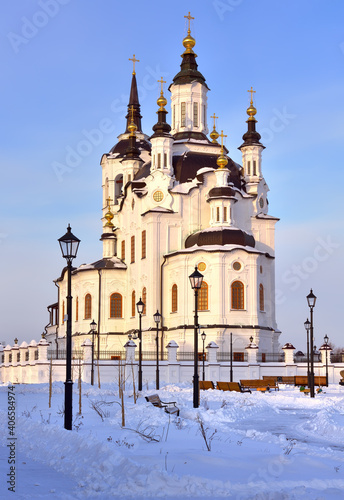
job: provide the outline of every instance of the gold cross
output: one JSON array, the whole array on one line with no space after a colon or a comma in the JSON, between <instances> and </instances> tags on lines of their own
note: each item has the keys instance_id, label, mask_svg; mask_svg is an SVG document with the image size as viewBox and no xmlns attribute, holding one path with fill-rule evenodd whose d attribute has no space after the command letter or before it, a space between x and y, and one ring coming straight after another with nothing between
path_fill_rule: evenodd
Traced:
<instances>
[{"instance_id":1,"label":"gold cross","mask_svg":"<svg viewBox=\"0 0 344 500\"><path fill-rule=\"evenodd\" d=\"M108 205L108 209L110 212L110 204L112 200L110 197L107 199Z\"/></svg>"},{"instance_id":2,"label":"gold cross","mask_svg":"<svg viewBox=\"0 0 344 500\"><path fill-rule=\"evenodd\" d=\"M253 90L252 85L250 90L247 91L251 93L251 99L250 104L253 104L253 93L255 93L257 92Z\"/></svg>"},{"instance_id":3,"label":"gold cross","mask_svg":"<svg viewBox=\"0 0 344 500\"><path fill-rule=\"evenodd\" d=\"M131 116L131 122L134 122L134 106L132 105L130 106Z\"/></svg>"},{"instance_id":4,"label":"gold cross","mask_svg":"<svg viewBox=\"0 0 344 500\"><path fill-rule=\"evenodd\" d=\"M191 33L190 28L190 23L191 19L194 20L195 18L190 15L190 13L189 11L188 16L185 16L183 17L188 19L188 33Z\"/></svg>"},{"instance_id":5,"label":"gold cross","mask_svg":"<svg viewBox=\"0 0 344 500\"><path fill-rule=\"evenodd\" d=\"M135 62L140 62L140 60L138 60L135 58L135 54L134 53L133 58L129 58L129 60L133 62L133 73L131 74L135 75L136 74L135 69Z\"/></svg>"},{"instance_id":6,"label":"gold cross","mask_svg":"<svg viewBox=\"0 0 344 500\"><path fill-rule=\"evenodd\" d=\"M161 80L158 80L158 83L161 83L161 94L163 94L163 83L166 83L166 81L163 81L163 77L161 77Z\"/></svg>"},{"instance_id":7,"label":"gold cross","mask_svg":"<svg viewBox=\"0 0 344 500\"><path fill-rule=\"evenodd\" d=\"M215 127L215 120L218 118L215 114L215 112L213 116L210 117L214 119L214 129Z\"/></svg>"},{"instance_id":8,"label":"gold cross","mask_svg":"<svg viewBox=\"0 0 344 500\"><path fill-rule=\"evenodd\" d=\"M223 138L227 137L228 136L223 134L223 130L222 130L220 135L221 139L221 147L223 151Z\"/></svg>"}]
</instances>

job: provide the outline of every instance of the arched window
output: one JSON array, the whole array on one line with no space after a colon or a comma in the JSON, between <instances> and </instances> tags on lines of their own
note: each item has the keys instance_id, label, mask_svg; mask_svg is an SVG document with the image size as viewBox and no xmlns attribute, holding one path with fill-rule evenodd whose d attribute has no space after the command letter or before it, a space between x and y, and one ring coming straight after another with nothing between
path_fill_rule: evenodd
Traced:
<instances>
[{"instance_id":1,"label":"arched window","mask_svg":"<svg viewBox=\"0 0 344 500\"><path fill-rule=\"evenodd\" d=\"M118 293L113 293L110 297L110 318L122 318L122 295Z\"/></svg>"},{"instance_id":2,"label":"arched window","mask_svg":"<svg viewBox=\"0 0 344 500\"><path fill-rule=\"evenodd\" d=\"M124 262L125 260L125 240L122 240L121 245L121 258Z\"/></svg>"},{"instance_id":3,"label":"arched window","mask_svg":"<svg viewBox=\"0 0 344 500\"><path fill-rule=\"evenodd\" d=\"M79 307L78 297L76 297L76 311L75 320L78 321L78 317Z\"/></svg>"},{"instance_id":4,"label":"arched window","mask_svg":"<svg viewBox=\"0 0 344 500\"><path fill-rule=\"evenodd\" d=\"M243 283L239 281L236 281L232 283L231 288L231 308L235 310L244 309L244 287Z\"/></svg>"},{"instance_id":5,"label":"arched window","mask_svg":"<svg viewBox=\"0 0 344 500\"><path fill-rule=\"evenodd\" d=\"M134 263L135 261L135 236L131 236L131 263Z\"/></svg>"},{"instance_id":6,"label":"arched window","mask_svg":"<svg viewBox=\"0 0 344 500\"><path fill-rule=\"evenodd\" d=\"M264 288L262 284L260 284L259 287L259 305L260 311L264 311Z\"/></svg>"},{"instance_id":7,"label":"arched window","mask_svg":"<svg viewBox=\"0 0 344 500\"><path fill-rule=\"evenodd\" d=\"M136 311L136 295L134 290L132 293L132 305L131 303L132 310L132 314L131 312L132 317L135 317Z\"/></svg>"},{"instance_id":8,"label":"arched window","mask_svg":"<svg viewBox=\"0 0 344 500\"><path fill-rule=\"evenodd\" d=\"M203 280L201 288L198 292L198 310L201 311L208 310L208 284L204 281Z\"/></svg>"},{"instance_id":9,"label":"arched window","mask_svg":"<svg viewBox=\"0 0 344 500\"><path fill-rule=\"evenodd\" d=\"M175 283L172 287L172 312L176 312L178 309L178 291L177 286Z\"/></svg>"},{"instance_id":10,"label":"arched window","mask_svg":"<svg viewBox=\"0 0 344 500\"><path fill-rule=\"evenodd\" d=\"M142 290L142 300L144 304L143 313L141 314L145 315L146 313L146 307L147 303L146 305L147 297L146 288L145 286Z\"/></svg>"},{"instance_id":11,"label":"arched window","mask_svg":"<svg viewBox=\"0 0 344 500\"><path fill-rule=\"evenodd\" d=\"M142 233L142 253L141 257L142 259L146 258L146 230L143 230Z\"/></svg>"},{"instance_id":12,"label":"arched window","mask_svg":"<svg viewBox=\"0 0 344 500\"><path fill-rule=\"evenodd\" d=\"M85 297L85 310L84 319L91 319L92 313L92 299L90 294L88 292Z\"/></svg>"},{"instance_id":13,"label":"arched window","mask_svg":"<svg viewBox=\"0 0 344 500\"><path fill-rule=\"evenodd\" d=\"M114 200L114 204L118 204L119 203L118 198L123 195L122 194L123 180L123 175L121 174L115 178L115 185Z\"/></svg>"}]
</instances>

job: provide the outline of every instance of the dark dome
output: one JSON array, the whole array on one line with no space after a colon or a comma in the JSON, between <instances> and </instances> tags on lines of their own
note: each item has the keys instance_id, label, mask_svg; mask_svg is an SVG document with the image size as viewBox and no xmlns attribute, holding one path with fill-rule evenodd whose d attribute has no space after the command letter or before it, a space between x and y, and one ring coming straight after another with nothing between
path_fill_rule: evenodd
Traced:
<instances>
[{"instance_id":1,"label":"dark dome","mask_svg":"<svg viewBox=\"0 0 344 500\"><path fill-rule=\"evenodd\" d=\"M255 242L254 237L239 229L235 228L224 228L218 229L212 228L208 228L208 229L195 233L191 235L186 239L185 244L185 248L189 248L195 245L199 246L212 245L224 245L228 244L246 246L255 247Z\"/></svg>"},{"instance_id":2,"label":"dark dome","mask_svg":"<svg viewBox=\"0 0 344 500\"><path fill-rule=\"evenodd\" d=\"M215 187L210 190L208 194L209 199L212 198L212 199L217 198L230 198L235 197L235 192L232 188L228 186L229 187L223 186L225 187Z\"/></svg>"}]
</instances>

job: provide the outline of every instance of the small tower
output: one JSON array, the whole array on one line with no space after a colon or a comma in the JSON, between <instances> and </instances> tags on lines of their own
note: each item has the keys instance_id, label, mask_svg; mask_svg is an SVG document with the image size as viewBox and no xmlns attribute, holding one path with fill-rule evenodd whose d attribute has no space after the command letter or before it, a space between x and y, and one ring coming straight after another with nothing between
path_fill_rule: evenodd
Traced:
<instances>
[{"instance_id":1,"label":"small tower","mask_svg":"<svg viewBox=\"0 0 344 500\"><path fill-rule=\"evenodd\" d=\"M261 138L260 134L256 130L256 125L257 121L255 118L257 111L253 104L253 93L255 93L252 88L247 92L251 93L250 107L246 110L249 117L246 123L248 124L248 130L243 136L244 143L239 148L242 153L242 162L244 170L244 179L246 183L246 190L248 194L257 194L257 186L262 178L261 159L262 150L266 148L259 142Z\"/></svg>"},{"instance_id":2,"label":"small tower","mask_svg":"<svg viewBox=\"0 0 344 500\"><path fill-rule=\"evenodd\" d=\"M171 92L172 122L172 135L177 139L186 138L192 134L193 138L198 137L201 139L205 139L208 132L207 123L207 91L209 90L204 77L198 70L198 66L196 62L196 55L193 50L196 43L195 39L191 35L190 22L192 18L189 11L188 16L184 16L188 21L188 27L187 36L184 38L183 43L185 50L181 56L182 57L181 70L174 78L172 83L169 88Z\"/></svg>"},{"instance_id":3,"label":"small tower","mask_svg":"<svg viewBox=\"0 0 344 500\"><path fill-rule=\"evenodd\" d=\"M232 205L237 201L235 197L235 192L228 183L228 180L230 172L227 167L228 161L227 157L224 155L223 138L228 137L221 132L217 137L221 137L221 149L219 157L217 159L217 163L218 167L215 171L216 181L216 186L209 191L207 200L210 204L211 217L210 222L210 226L215 227L217 226L228 227L233 226Z\"/></svg>"},{"instance_id":4,"label":"small tower","mask_svg":"<svg viewBox=\"0 0 344 500\"><path fill-rule=\"evenodd\" d=\"M129 135L129 139L128 146L125 152L124 157L121 162L122 164L123 179L125 179L124 187L128 183L133 181L136 174L142 165L143 161L140 157L140 151L137 146L136 140L136 136L137 126L135 122L135 109L133 105L131 108L131 118L130 122L128 126Z\"/></svg>"},{"instance_id":5,"label":"small tower","mask_svg":"<svg viewBox=\"0 0 344 500\"><path fill-rule=\"evenodd\" d=\"M171 129L170 125L166 121L167 112L165 108L167 101L163 94L163 83L167 83L162 78L158 81L161 85L161 89L160 96L157 101L159 108L157 112L158 116L158 122L153 127L154 134L150 138L152 146L151 154L152 158L151 163L151 172L157 170L161 170L165 173L172 175L173 171L172 160L172 149L174 140L170 133Z\"/></svg>"}]
</instances>

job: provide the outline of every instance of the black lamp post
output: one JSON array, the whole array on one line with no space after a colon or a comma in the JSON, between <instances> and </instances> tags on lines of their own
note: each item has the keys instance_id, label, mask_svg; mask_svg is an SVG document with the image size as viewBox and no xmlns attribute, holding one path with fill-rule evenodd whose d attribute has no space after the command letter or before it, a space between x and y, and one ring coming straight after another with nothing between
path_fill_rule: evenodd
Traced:
<instances>
[{"instance_id":1,"label":"black lamp post","mask_svg":"<svg viewBox=\"0 0 344 500\"><path fill-rule=\"evenodd\" d=\"M161 315L157 309L157 311L153 316L156 324L156 389L159 390L159 334L159 324L161 320Z\"/></svg>"},{"instance_id":2,"label":"black lamp post","mask_svg":"<svg viewBox=\"0 0 344 500\"><path fill-rule=\"evenodd\" d=\"M94 383L94 333L95 335L97 325L95 321L93 320L90 324L90 330L92 333L92 350L91 369L91 384L93 387Z\"/></svg>"},{"instance_id":3,"label":"black lamp post","mask_svg":"<svg viewBox=\"0 0 344 500\"><path fill-rule=\"evenodd\" d=\"M310 361L309 352L310 354L309 347L309 333L311 324L309 320L307 319L304 323L305 328L307 332L307 374L308 386L310 389Z\"/></svg>"},{"instance_id":4,"label":"black lamp post","mask_svg":"<svg viewBox=\"0 0 344 500\"><path fill-rule=\"evenodd\" d=\"M68 278L67 291L67 314L66 337L66 370L65 393L65 403L64 428L68 430L72 430L72 392L73 388L71 360L72 360L72 344L71 340L72 334L72 307L71 284L71 280L72 260L76 257L80 241L79 239L72 234L70 225L68 225L67 232L65 235L58 239L63 257L66 259L67 263Z\"/></svg>"},{"instance_id":5,"label":"black lamp post","mask_svg":"<svg viewBox=\"0 0 344 500\"><path fill-rule=\"evenodd\" d=\"M328 387L328 351L329 347L328 344L329 338L326 333L324 339L326 350L326 387Z\"/></svg>"},{"instance_id":6,"label":"black lamp post","mask_svg":"<svg viewBox=\"0 0 344 500\"><path fill-rule=\"evenodd\" d=\"M312 289L311 289L309 295L308 293L307 299L308 305L310 309L310 357L311 355L310 362L310 397L314 398L314 359L313 344L314 340L313 327L313 310L316 302L316 298L317 298L313 293Z\"/></svg>"},{"instance_id":7,"label":"black lamp post","mask_svg":"<svg viewBox=\"0 0 344 500\"><path fill-rule=\"evenodd\" d=\"M203 332L201 335L202 340L203 344L203 350L202 354L203 366L202 372L203 378L203 382L205 379L205 343L206 335L204 331Z\"/></svg>"},{"instance_id":8,"label":"black lamp post","mask_svg":"<svg viewBox=\"0 0 344 500\"><path fill-rule=\"evenodd\" d=\"M203 278L204 276L197 270L197 266L195 266L195 270L189 277L192 289L194 290L195 300L195 305L194 328L194 366L193 389L193 407L198 409L199 405L199 386L198 363L198 292L202 285Z\"/></svg>"},{"instance_id":9,"label":"black lamp post","mask_svg":"<svg viewBox=\"0 0 344 500\"><path fill-rule=\"evenodd\" d=\"M139 316L139 363L138 382L138 390L142 392L142 316L144 309L145 305L140 296L140 300L139 300L136 305Z\"/></svg>"},{"instance_id":10,"label":"black lamp post","mask_svg":"<svg viewBox=\"0 0 344 500\"><path fill-rule=\"evenodd\" d=\"M230 334L230 382L233 382L233 350L232 335L232 331Z\"/></svg>"}]
</instances>

